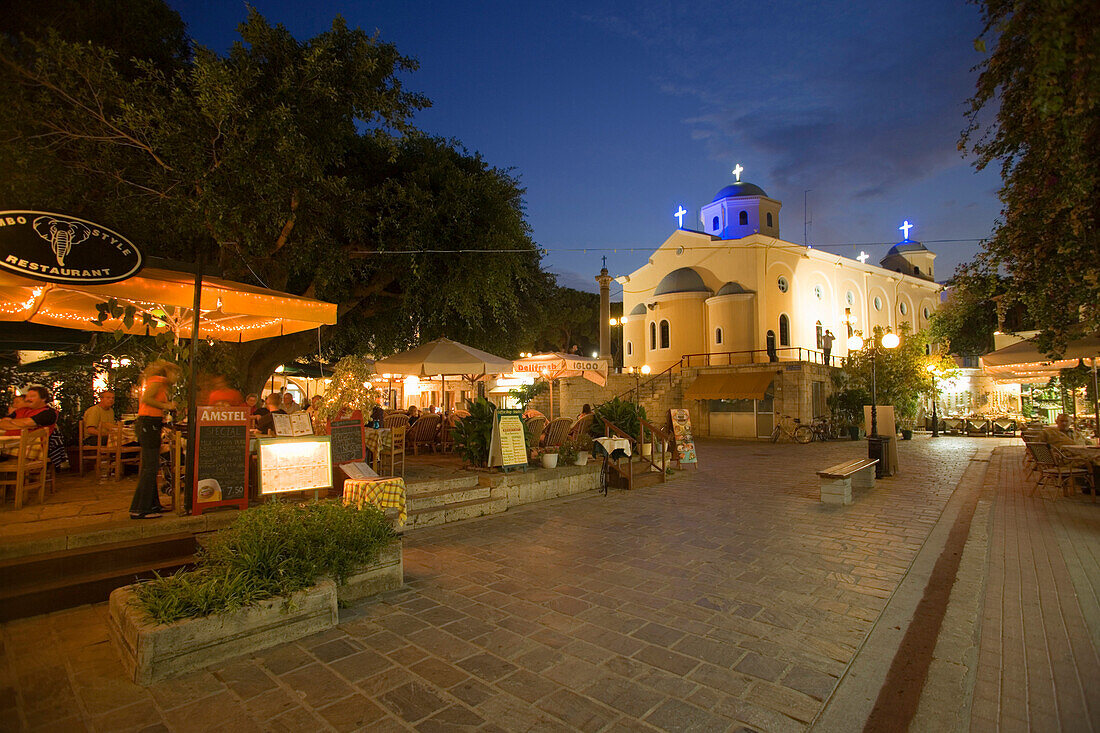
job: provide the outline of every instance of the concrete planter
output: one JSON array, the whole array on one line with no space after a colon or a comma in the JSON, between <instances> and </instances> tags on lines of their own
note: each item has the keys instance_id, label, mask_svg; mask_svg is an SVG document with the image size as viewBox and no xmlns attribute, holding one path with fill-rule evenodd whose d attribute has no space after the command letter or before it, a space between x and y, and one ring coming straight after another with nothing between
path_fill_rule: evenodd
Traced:
<instances>
[{"instance_id":1,"label":"concrete planter","mask_svg":"<svg viewBox=\"0 0 1100 733\"><path fill-rule=\"evenodd\" d=\"M129 677L137 684L146 685L243 654L250 653L332 628L338 623L336 584L331 580L324 580L286 598L273 598L228 614L188 619L165 625L155 623L137 606L133 585L113 590L109 602L109 632Z\"/></svg>"},{"instance_id":2,"label":"concrete planter","mask_svg":"<svg viewBox=\"0 0 1100 733\"><path fill-rule=\"evenodd\" d=\"M346 583L337 587L338 601L343 604L353 603L359 600L401 587L403 583L403 565L402 540L399 538L382 550L378 562L364 567L358 572L348 577Z\"/></svg>"}]
</instances>

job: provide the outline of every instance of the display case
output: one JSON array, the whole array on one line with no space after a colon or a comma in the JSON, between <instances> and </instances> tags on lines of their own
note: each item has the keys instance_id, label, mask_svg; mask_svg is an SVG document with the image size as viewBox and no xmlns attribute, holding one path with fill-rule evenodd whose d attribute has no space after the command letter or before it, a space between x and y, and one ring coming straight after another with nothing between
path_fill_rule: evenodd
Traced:
<instances>
[{"instance_id":1,"label":"display case","mask_svg":"<svg viewBox=\"0 0 1100 733\"><path fill-rule=\"evenodd\" d=\"M327 489L331 487L333 482L330 436L267 437L258 439L258 489L261 496L300 491Z\"/></svg>"}]
</instances>

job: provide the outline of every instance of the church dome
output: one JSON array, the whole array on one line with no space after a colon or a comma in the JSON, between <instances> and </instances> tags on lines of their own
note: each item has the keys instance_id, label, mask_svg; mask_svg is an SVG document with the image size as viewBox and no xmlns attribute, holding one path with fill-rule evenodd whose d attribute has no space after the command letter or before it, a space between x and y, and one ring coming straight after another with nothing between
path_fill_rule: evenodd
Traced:
<instances>
[{"instance_id":1,"label":"church dome","mask_svg":"<svg viewBox=\"0 0 1100 733\"><path fill-rule=\"evenodd\" d=\"M908 252L920 252L929 251L922 243L910 240L906 240L893 246L888 252L886 256L896 255Z\"/></svg>"},{"instance_id":2,"label":"church dome","mask_svg":"<svg viewBox=\"0 0 1100 733\"><path fill-rule=\"evenodd\" d=\"M737 182L726 186L717 193L712 202L721 200L727 198L732 198L750 196L767 196L767 193L760 187L748 182Z\"/></svg>"},{"instance_id":3,"label":"church dome","mask_svg":"<svg viewBox=\"0 0 1100 733\"><path fill-rule=\"evenodd\" d=\"M655 290L653 295L661 295L674 293L697 292L709 292L700 275L692 268L684 267L675 270L666 275L660 282Z\"/></svg>"},{"instance_id":4,"label":"church dome","mask_svg":"<svg viewBox=\"0 0 1100 733\"><path fill-rule=\"evenodd\" d=\"M628 315L632 316L641 315L645 315L647 311L646 307L644 303L640 303L632 309Z\"/></svg>"},{"instance_id":5,"label":"church dome","mask_svg":"<svg viewBox=\"0 0 1100 733\"><path fill-rule=\"evenodd\" d=\"M733 281L731 281L722 286L716 295L721 296L733 294L740 294L749 292L740 283Z\"/></svg>"}]
</instances>

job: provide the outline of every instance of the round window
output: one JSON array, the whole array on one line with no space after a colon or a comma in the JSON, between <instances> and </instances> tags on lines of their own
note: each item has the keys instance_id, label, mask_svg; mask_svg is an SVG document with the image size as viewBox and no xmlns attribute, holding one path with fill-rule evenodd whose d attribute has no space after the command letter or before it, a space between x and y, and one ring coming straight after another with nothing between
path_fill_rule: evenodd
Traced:
<instances>
[{"instance_id":1,"label":"round window","mask_svg":"<svg viewBox=\"0 0 1100 733\"><path fill-rule=\"evenodd\" d=\"M849 290L846 294L846 302L848 306L854 306L855 297L853 292Z\"/></svg>"},{"instance_id":2,"label":"round window","mask_svg":"<svg viewBox=\"0 0 1100 733\"><path fill-rule=\"evenodd\" d=\"M930 312L930 308L926 307L923 310L923 315L926 320L930 318L931 313Z\"/></svg>"},{"instance_id":3,"label":"round window","mask_svg":"<svg viewBox=\"0 0 1100 733\"><path fill-rule=\"evenodd\" d=\"M821 285L815 285L814 290L814 294L817 299L820 300L823 298L823 289Z\"/></svg>"},{"instance_id":4,"label":"round window","mask_svg":"<svg viewBox=\"0 0 1100 733\"><path fill-rule=\"evenodd\" d=\"M874 309L878 310L882 310L882 301L879 296L875 296L873 300Z\"/></svg>"},{"instance_id":5,"label":"round window","mask_svg":"<svg viewBox=\"0 0 1100 733\"><path fill-rule=\"evenodd\" d=\"M906 315L908 310L907 307L907 303L903 302L899 304L899 308L900 312L902 315Z\"/></svg>"},{"instance_id":6,"label":"round window","mask_svg":"<svg viewBox=\"0 0 1100 733\"><path fill-rule=\"evenodd\" d=\"M786 293L789 288L789 282L784 276L780 276L777 281L777 285L780 292Z\"/></svg>"}]
</instances>

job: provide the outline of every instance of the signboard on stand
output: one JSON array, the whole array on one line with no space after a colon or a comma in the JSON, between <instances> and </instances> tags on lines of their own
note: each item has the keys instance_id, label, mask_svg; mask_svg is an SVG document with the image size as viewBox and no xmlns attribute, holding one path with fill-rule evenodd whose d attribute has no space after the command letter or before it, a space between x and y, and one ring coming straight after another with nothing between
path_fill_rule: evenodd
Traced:
<instances>
[{"instance_id":1,"label":"signboard on stand","mask_svg":"<svg viewBox=\"0 0 1100 733\"><path fill-rule=\"evenodd\" d=\"M214 507L233 506L243 510L248 506L248 482L250 426L248 410L243 408L211 406L199 406L197 414L196 449L196 470L192 508L193 514L198 515Z\"/></svg>"},{"instance_id":2,"label":"signboard on stand","mask_svg":"<svg viewBox=\"0 0 1100 733\"><path fill-rule=\"evenodd\" d=\"M494 414L489 459L489 466L499 466L505 470L520 469L527 470L528 460L525 431L521 411L515 410L497 409Z\"/></svg>"},{"instance_id":3,"label":"signboard on stand","mask_svg":"<svg viewBox=\"0 0 1100 733\"><path fill-rule=\"evenodd\" d=\"M353 462L361 462L365 460L364 426L362 419L344 419L333 421L330 425L332 460L335 465L340 465Z\"/></svg>"},{"instance_id":4,"label":"signboard on stand","mask_svg":"<svg viewBox=\"0 0 1100 733\"><path fill-rule=\"evenodd\" d=\"M333 483L332 461L330 436L306 436L302 437L277 437L259 438L258 443L259 491L261 496L282 493L313 490L316 496L320 489L329 489Z\"/></svg>"},{"instance_id":5,"label":"signboard on stand","mask_svg":"<svg viewBox=\"0 0 1100 733\"><path fill-rule=\"evenodd\" d=\"M675 448L675 459L680 465L689 464L697 464L697 457L689 411L685 409L669 409L668 423L670 427Z\"/></svg>"}]
</instances>

